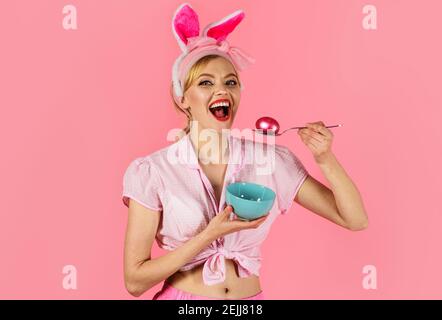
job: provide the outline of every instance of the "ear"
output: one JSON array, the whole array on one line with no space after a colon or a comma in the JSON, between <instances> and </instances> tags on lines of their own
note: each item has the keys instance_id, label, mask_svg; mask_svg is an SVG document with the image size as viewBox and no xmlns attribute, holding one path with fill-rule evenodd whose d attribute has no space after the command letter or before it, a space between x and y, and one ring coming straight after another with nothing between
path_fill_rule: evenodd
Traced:
<instances>
[{"instance_id":1,"label":"ear","mask_svg":"<svg viewBox=\"0 0 442 320\"><path fill-rule=\"evenodd\" d=\"M172 20L172 30L175 37L182 51L186 52L187 48L186 47L188 40L186 39L193 37L199 36L199 22L198 17L196 13L188 3L184 3L176 10Z\"/></svg>"},{"instance_id":2,"label":"ear","mask_svg":"<svg viewBox=\"0 0 442 320\"><path fill-rule=\"evenodd\" d=\"M203 32L203 36L206 36L214 38L218 40L218 42L225 40L227 37L243 19L246 16L242 10L238 10L233 13L218 21L210 24L205 28Z\"/></svg>"},{"instance_id":3,"label":"ear","mask_svg":"<svg viewBox=\"0 0 442 320\"><path fill-rule=\"evenodd\" d=\"M180 100L183 102L179 105L180 108L188 118L191 118L191 114L190 110L191 110L190 106L186 106L186 102L185 104L184 99Z\"/></svg>"},{"instance_id":4,"label":"ear","mask_svg":"<svg viewBox=\"0 0 442 320\"><path fill-rule=\"evenodd\" d=\"M183 96L179 97L176 98L175 101L179 108L184 111L188 110L191 107L187 106L186 107L187 102L186 98L183 94ZM177 100L178 98L178 102Z\"/></svg>"}]
</instances>

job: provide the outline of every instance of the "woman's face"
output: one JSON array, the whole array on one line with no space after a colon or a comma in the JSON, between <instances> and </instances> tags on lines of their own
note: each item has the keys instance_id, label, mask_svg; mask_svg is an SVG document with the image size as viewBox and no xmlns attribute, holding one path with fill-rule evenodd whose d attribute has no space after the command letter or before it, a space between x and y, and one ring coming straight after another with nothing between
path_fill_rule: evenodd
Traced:
<instances>
[{"instance_id":1,"label":"woman's face","mask_svg":"<svg viewBox=\"0 0 442 320\"><path fill-rule=\"evenodd\" d=\"M202 68L198 76L184 94L183 105L191 115L193 121L198 121L198 127L200 130L209 128L214 129L221 134L222 129L230 129L240 102L240 87L236 72L232 64L227 60L221 57L209 61L206 66Z\"/></svg>"}]
</instances>

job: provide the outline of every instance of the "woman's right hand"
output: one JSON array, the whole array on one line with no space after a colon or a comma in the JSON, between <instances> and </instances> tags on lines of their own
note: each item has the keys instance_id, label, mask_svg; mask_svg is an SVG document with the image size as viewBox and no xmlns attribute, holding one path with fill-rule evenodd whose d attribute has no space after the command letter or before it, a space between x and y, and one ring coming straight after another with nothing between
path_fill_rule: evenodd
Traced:
<instances>
[{"instance_id":1,"label":"woman's right hand","mask_svg":"<svg viewBox=\"0 0 442 320\"><path fill-rule=\"evenodd\" d=\"M227 234L231 233L245 229L250 229L259 227L267 218L268 214L260 218L254 220L248 221L244 221L236 218L230 221L230 215L233 210L232 206L228 205L223 211L218 214L210 221L208 225L204 231L209 237L213 241Z\"/></svg>"}]
</instances>

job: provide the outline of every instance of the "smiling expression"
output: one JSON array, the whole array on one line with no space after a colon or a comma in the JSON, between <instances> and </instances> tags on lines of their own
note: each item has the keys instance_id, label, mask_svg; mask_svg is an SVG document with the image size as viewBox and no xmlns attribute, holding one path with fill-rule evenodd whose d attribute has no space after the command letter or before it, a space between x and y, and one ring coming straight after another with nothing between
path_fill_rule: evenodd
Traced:
<instances>
[{"instance_id":1,"label":"smiling expression","mask_svg":"<svg viewBox=\"0 0 442 320\"><path fill-rule=\"evenodd\" d=\"M240 83L235 69L229 61L221 57L209 60L207 64L200 69L197 76L191 85L184 94L182 108L186 109L192 115L192 120L197 121L200 129L212 128L219 132L223 129L230 129L236 114L240 100Z\"/></svg>"}]
</instances>

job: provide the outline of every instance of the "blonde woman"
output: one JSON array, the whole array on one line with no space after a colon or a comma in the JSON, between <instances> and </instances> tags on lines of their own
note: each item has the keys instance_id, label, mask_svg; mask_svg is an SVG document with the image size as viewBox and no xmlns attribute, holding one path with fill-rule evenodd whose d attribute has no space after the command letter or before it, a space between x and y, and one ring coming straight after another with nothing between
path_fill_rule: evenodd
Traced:
<instances>
[{"instance_id":1,"label":"blonde woman","mask_svg":"<svg viewBox=\"0 0 442 320\"><path fill-rule=\"evenodd\" d=\"M273 152L273 170L266 174L257 174L257 164L266 161L253 151L257 144L250 140L236 138L226 132L231 128L240 104L242 86L238 72L254 61L238 48L231 47L226 39L244 17L243 11L237 11L217 22L208 25L200 36L198 17L189 4L182 4L173 16L173 32L183 52L173 67L172 95L176 108L187 116L188 124L184 131L185 135L178 141L145 157L138 158L131 162L124 175L123 200L129 211L125 245L124 268L127 291L137 297L164 280L162 289L154 295L154 299L265 299L260 283L259 271L262 261L260 246L265 239L274 220L289 209L294 201L315 213L347 229L360 230L367 226L367 218L359 192L331 152L333 135L321 122L313 123L298 132L302 140L311 151L331 185L332 191L310 176L298 158L286 147L275 144ZM236 218L232 206L225 206L225 189L228 184L237 181L255 182L269 187L276 192L275 204L268 214L256 220L244 221ZM154 239L169 253L157 258L150 257ZM214 134L215 139L207 139L207 132ZM207 153L208 148L217 152Z\"/></svg>"}]
</instances>

